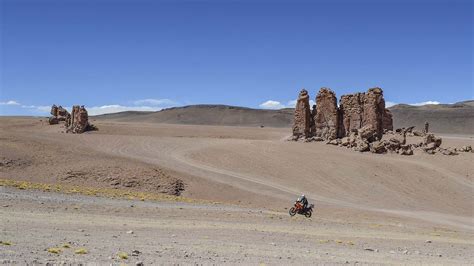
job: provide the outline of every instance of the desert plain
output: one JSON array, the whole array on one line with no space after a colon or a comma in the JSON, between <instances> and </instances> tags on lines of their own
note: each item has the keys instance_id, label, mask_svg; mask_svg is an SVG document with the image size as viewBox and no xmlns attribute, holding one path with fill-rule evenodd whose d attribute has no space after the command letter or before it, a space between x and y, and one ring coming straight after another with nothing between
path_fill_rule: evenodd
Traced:
<instances>
[{"instance_id":1,"label":"desert plain","mask_svg":"<svg viewBox=\"0 0 474 266\"><path fill-rule=\"evenodd\" d=\"M290 128L161 124L137 122L121 122L111 119L99 119L91 121L100 130L77 134L66 134L62 125L49 125L43 117L1 117L0 122L0 255L0 262L8 264L54 264L63 263L136 264L291 264L427 264L472 265L474 261L474 237L473 194L474 153L468 152L453 156L416 152L412 155L361 153L320 142L307 143L286 141L290 133ZM290 218L287 211L303 192L316 207L310 219L299 215ZM474 146L474 136L441 134L444 147Z\"/></svg>"}]
</instances>

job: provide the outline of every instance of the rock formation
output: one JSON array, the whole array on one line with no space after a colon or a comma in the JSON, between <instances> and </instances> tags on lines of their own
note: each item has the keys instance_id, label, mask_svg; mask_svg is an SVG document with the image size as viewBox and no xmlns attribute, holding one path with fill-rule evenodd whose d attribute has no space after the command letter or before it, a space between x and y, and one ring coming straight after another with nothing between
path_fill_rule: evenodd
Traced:
<instances>
[{"instance_id":1,"label":"rock formation","mask_svg":"<svg viewBox=\"0 0 474 266\"><path fill-rule=\"evenodd\" d=\"M384 111L382 123L383 130L388 131L393 131L393 117L391 111L387 109L384 110Z\"/></svg>"},{"instance_id":2,"label":"rock formation","mask_svg":"<svg viewBox=\"0 0 474 266\"><path fill-rule=\"evenodd\" d=\"M296 105L295 110L293 130L293 137L297 139L303 137L307 138L310 137L311 119L311 111L309 103L309 97L308 92L304 89L302 89L299 94Z\"/></svg>"},{"instance_id":3,"label":"rock formation","mask_svg":"<svg viewBox=\"0 0 474 266\"><path fill-rule=\"evenodd\" d=\"M54 103L51 108L50 114L52 115L49 119L49 123L50 125L59 123L59 121L66 121L70 115L68 111L64 108L61 106L57 107Z\"/></svg>"},{"instance_id":4,"label":"rock formation","mask_svg":"<svg viewBox=\"0 0 474 266\"><path fill-rule=\"evenodd\" d=\"M68 126L67 132L76 133L81 133L85 132L88 128L89 126L88 119L88 115L87 111L84 107L84 106L75 105L72 110L71 119L69 123L69 128Z\"/></svg>"},{"instance_id":5,"label":"rock formation","mask_svg":"<svg viewBox=\"0 0 474 266\"><path fill-rule=\"evenodd\" d=\"M309 108L309 95L305 89L300 92L295 110L295 117L292 138L296 140L304 136L306 140L330 140L347 137L353 132L357 132L364 127L362 139L367 138L369 143L382 137L384 130L393 130L393 122L391 112L385 108L385 103L382 89L378 88L369 89L366 93L358 93L341 96L340 105L338 109L336 96L333 91L327 88L321 88L316 97L316 105L311 111Z\"/></svg>"},{"instance_id":6,"label":"rock formation","mask_svg":"<svg viewBox=\"0 0 474 266\"><path fill-rule=\"evenodd\" d=\"M338 111L336 95L333 91L327 88L321 88L316 98L316 115L314 119L315 123L315 136L320 137L327 140L332 140L338 137L339 111Z\"/></svg>"},{"instance_id":7,"label":"rock formation","mask_svg":"<svg viewBox=\"0 0 474 266\"><path fill-rule=\"evenodd\" d=\"M363 105L362 107L363 99L363 94L359 93L352 94L346 95L341 96L339 110L340 118L339 137L344 137L349 136L351 132L355 132L362 127L363 117Z\"/></svg>"},{"instance_id":8,"label":"rock formation","mask_svg":"<svg viewBox=\"0 0 474 266\"><path fill-rule=\"evenodd\" d=\"M364 112L362 126L370 126L374 132L375 135L380 139L383 134L383 118L385 111L385 102L383 97L383 93L382 89L378 88L372 88L367 91L364 96L363 107L363 114Z\"/></svg>"},{"instance_id":9,"label":"rock formation","mask_svg":"<svg viewBox=\"0 0 474 266\"><path fill-rule=\"evenodd\" d=\"M57 124L61 121L65 121L66 132L75 133L82 133L89 130L96 130L96 128L88 122L88 115L87 111L84 106L77 105L73 106L71 114L65 109L61 106L52 105L50 114L52 115L49 119L49 124Z\"/></svg>"}]
</instances>

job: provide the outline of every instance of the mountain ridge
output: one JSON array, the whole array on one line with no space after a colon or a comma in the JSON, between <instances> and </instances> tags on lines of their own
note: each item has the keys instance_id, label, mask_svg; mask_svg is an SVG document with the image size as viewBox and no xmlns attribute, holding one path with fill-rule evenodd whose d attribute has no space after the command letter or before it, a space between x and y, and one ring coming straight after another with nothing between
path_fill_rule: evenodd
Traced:
<instances>
[{"instance_id":1,"label":"mountain ridge","mask_svg":"<svg viewBox=\"0 0 474 266\"><path fill-rule=\"evenodd\" d=\"M274 110L253 108L218 104L200 104L178 107L173 107L160 110L155 112L151 111L130 111L92 116L93 119L102 120L112 120L122 122L139 122L199 125L251 126L291 127L293 123L293 112L294 108L287 108ZM463 134L474 134L474 100L467 100L451 104L444 104L415 106L406 104L398 104L388 108L393 113L394 125L395 128L413 126L422 129L426 120L430 123L430 128L435 132L440 133Z\"/></svg>"}]
</instances>

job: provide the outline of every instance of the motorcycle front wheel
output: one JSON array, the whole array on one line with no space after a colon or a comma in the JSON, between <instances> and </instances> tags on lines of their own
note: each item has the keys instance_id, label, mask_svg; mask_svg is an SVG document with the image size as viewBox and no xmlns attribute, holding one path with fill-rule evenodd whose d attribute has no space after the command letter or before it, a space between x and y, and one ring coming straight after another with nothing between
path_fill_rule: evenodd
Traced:
<instances>
[{"instance_id":1,"label":"motorcycle front wheel","mask_svg":"<svg viewBox=\"0 0 474 266\"><path fill-rule=\"evenodd\" d=\"M296 214L296 210L295 207L291 207L293 208L290 208L289 213L290 216L294 216Z\"/></svg>"}]
</instances>

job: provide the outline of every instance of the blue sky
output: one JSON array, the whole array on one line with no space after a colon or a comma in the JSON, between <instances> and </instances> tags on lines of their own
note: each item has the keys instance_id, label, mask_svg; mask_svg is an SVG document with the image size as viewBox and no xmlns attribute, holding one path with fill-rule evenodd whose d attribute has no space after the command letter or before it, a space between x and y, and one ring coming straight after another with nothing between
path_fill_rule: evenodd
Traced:
<instances>
[{"instance_id":1,"label":"blue sky","mask_svg":"<svg viewBox=\"0 0 474 266\"><path fill-rule=\"evenodd\" d=\"M129 110L158 110L164 107L204 103L225 104L258 108L277 108L290 106L301 88L307 88L313 99L320 87L330 87L339 95L360 91L376 86L382 87L387 101L395 103L420 103L428 101L450 103L474 98L473 76L473 5L471 1L454 0L438 1L235 1L147 1L73 0L49 1L1 0L0 114L38 115L47 114L52 103L69 107L74 104L83 104L93 113Z\"/></svg>"}]
</instances>

